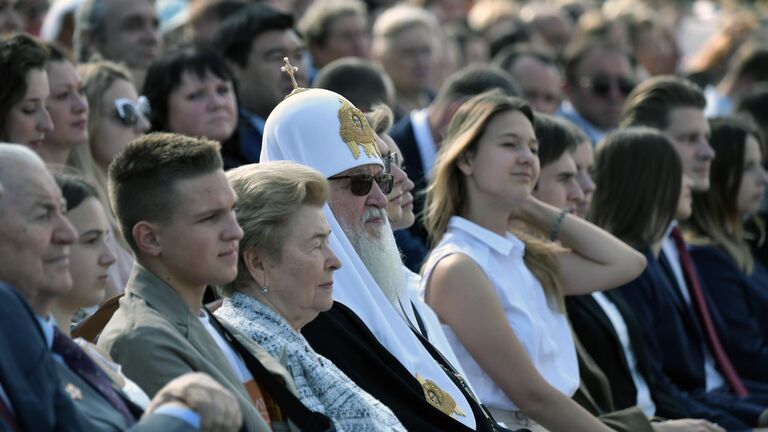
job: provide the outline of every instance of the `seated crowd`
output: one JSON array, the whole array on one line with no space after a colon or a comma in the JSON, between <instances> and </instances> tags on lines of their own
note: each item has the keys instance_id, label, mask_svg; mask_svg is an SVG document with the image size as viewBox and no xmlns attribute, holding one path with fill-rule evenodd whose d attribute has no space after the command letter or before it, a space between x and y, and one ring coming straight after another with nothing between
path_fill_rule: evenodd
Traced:
<instances>
[{"instance_id":1,"label":"seated crowd","mask_svg":"<svg viewBox=\"0 0 768 432\"><path fill-rule=\"evenodd\" d=\"M382 431L677 432L768 431L768 201L768 45L760 9L706 1L716 14L683 2L554 0L503 0L372 2L357 0L185 0L0 0L0 333L0 431Z\"/></svg>"}]
</instances>

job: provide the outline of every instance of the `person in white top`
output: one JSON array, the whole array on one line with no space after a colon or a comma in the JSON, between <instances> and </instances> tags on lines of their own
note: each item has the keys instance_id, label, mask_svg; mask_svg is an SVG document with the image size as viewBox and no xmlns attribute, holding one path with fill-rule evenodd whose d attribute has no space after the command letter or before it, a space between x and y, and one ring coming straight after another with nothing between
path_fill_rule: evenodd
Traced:
<instances>
[{"instance_id":1,"label":"person in white top","mask_svg":"<svg viewBox=\"0 0 768 432\"><path fill-rule=\"evenodd\" d=\"M523 100L492 91L475 96L459 109L448 129L447 137L438 155L433 178L427 193L425 224L436 247L424 267L422 287L426 300L444 324L449 340L480 399L488 405L494 415L509 426L522 425L534 430L571 431L604 431L609 429L569 398L579 386L579 372L572 338L562 305L562 293L581 294L614 286L638 276L646 264L643 257L601 229L533 198L531 192L540 172L532 109ZM520 223L559 239L571 250L552 247L523 234L515 235L509 227Z\"/></svg>"},{"instance_id":2,"label":"person in white top","mask_svg":"<svg viewBox=\"0 0 768 432\"><path fill-rule=\"evenodd\" d=\"M392 230L396 231L410 228L415 222L413 189L415 185L406 172L402 153L397 144L388 133L393 121L393 114L390 108L382 103L366 114L366 118L377 135L377 144L385 164L385 171L391 173L393 178L393 189L386 195L388 202L386 211ZM431 342L459 373L465 375L455 354L448 341L435 313L421 298L419 293L421 277L400 262L401 271L392 271L387 269L383 272L375 266L369 266L373 276L380 284L394 275L393 282L403 287L403 292L410 302L403 303L402 313L415 329Z\"/></svg>"}]
</instances>

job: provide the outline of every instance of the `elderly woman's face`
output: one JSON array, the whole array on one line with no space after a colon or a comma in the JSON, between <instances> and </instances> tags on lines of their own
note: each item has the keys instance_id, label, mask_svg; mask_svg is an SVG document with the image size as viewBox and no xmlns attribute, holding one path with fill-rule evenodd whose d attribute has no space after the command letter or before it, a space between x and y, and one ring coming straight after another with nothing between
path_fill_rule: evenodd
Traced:
<instances>
[{"instance_id":1,"label":"elderly woman's face","mask_svg":"<svg viewBox=\"0 0 768 432\"><path fill-rule=\"evenodd\" d=\"M288 226L279 261L265 259L266 283L269 289L265 297L267 303L280 314L297 330L315 318L320 312L328 310L332 306L333 272L342 265L330 248L329 239L330 228L321 207L304 205L294 215Z\"/></svg>"}]
</instances>

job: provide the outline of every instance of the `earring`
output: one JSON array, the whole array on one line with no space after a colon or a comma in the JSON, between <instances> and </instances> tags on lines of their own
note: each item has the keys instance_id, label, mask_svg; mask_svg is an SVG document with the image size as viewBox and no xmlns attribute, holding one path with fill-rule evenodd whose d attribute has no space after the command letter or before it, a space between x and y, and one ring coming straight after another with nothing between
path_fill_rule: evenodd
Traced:
<instances>
[{"instance_id":1,"label":"earring","mask_svg":"<svg viewBox=\"0 0 768 432\"><path fill-rule=\"evenodd\" d=\"M260 287L261 292L266 295L269 291L269 287L266 285Z\"/></svg>"}]
</instances>

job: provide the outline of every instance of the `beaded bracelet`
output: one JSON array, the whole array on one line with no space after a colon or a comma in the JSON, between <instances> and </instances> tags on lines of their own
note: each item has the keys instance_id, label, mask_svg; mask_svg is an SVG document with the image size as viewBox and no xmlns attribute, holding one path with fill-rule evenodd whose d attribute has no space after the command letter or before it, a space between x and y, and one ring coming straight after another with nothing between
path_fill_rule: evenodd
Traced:
<instances>
[{"instance_id":1,"label":"beaded bracelet","mask_svg":"<svg viewBox=\"0 0 768 432\"><path fill-rule=\"evenodd\" d=\"M558 237L559 230L565 217L569 213L569 209L563 209L558 215L553 224L550 234L550 241L556 241Z\"/></svg>"}]
</instances>

